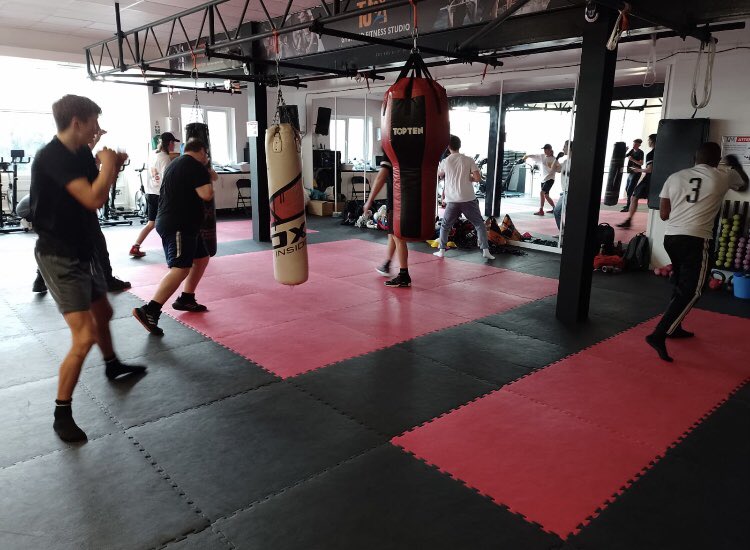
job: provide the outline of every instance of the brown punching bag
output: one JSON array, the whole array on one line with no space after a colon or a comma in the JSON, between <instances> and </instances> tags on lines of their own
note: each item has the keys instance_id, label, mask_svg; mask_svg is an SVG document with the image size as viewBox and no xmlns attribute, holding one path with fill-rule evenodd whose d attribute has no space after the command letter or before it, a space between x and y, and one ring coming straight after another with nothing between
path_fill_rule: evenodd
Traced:
<instances>
[{"instance_id":1,"label":"brown punching bag","mask_svg":"<svg viewBox=\"0 0 750 550\"><path fill-rule=\"evenodd\" d=\"M448 145L450 134L448 97L445 89L432 78L420 55L413 51L395 83L389 88L384 97L381 125L383 150L393 164L393 220L389 220L395 236L407 240L423 240L433 238L435 230L435 210L437 171L440 158Z\"/></svg>"},{"instance_id":2,"label":"brown punching bag","mask_svg":"<svg viewBox=\"0 0 750 550\"><path fill-rule=\"evenodd\" d=\"M273 251L274 277L280 283L287 285L296 285L304 283L308 277L308 261L306 243L306 226L304 193L302 182L300 148L300 136L291 124L282 123L270 126L266 132L266 154Z\"/></svg>"}]
</instances>

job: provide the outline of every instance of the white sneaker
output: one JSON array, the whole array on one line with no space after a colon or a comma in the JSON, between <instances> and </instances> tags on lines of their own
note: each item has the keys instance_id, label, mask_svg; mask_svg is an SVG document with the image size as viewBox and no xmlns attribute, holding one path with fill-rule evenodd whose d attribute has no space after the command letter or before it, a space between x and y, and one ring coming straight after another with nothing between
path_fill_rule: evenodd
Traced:
<instances>
[{"instance_id":1,"label":"white sneaker","mask_svg":"<svg viewBox=\"0 0 750 550\"><path fill-rule=\"evenodd\" d=\"M441 258L443 258L445 254L445 249L442 249L442 248L432 254L435 256Z\"/></svg>"},{"instance_id":2,"label":"white sneaker","mask_svg":"<svg viewBox=\"0 0 750 550\"><path fill-rule=\"evenodd\" d=\"M490 253L489 249L484 249L483 248L482 253L483 258L491 260L493 260L496 258Z\"/></svg>"}]
</instances>

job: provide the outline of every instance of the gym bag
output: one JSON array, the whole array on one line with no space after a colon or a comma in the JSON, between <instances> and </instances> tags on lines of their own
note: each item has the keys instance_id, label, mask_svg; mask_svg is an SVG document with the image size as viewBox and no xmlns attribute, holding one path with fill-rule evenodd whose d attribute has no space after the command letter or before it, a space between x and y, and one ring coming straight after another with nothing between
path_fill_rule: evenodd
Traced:
<instances>
[{"instance_id":1,"label":"gym bag","mask_svg":"<svg viewBox=\"0 0 750 550\"><path fill-rule=\"evenodd\" d=\"M606 255L610 255L614 254L615 246L614 247L615 232L614 228L607 223L600 223L597 228L596 235L596 242L597 246L596 250L597 254L602 253Z\"/></svg>"},{"instance_id":2,"label":"gym bag","mask_svg":"<svg viewBox=\"0 0 750 550\"><path fill-rule=\"evenodd\" d=\"M623 259L628 270L638 271L643 270L648 270L650 262L650 248L649 241L644 233L640 233L631 239L626 248Z\"/></svg>"}]
</instances>

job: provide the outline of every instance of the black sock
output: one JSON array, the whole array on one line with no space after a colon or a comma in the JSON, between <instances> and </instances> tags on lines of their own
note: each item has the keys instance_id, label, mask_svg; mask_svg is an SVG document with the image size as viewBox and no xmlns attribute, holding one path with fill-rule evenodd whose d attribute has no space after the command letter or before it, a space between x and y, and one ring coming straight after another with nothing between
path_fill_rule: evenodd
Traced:
<instances>
[{"instance_id":1,"label":"black sock","mask_svg":"<svg viewBox=\"0 0 750 550\"><path fill-rule=\"evenodd\" d=\"M195 293L191 293L183 292L179 298L181 301L194 302L195 300Z\"/></svg>"},{"instance_id":2,"label":"black sock","mask_svg":"<svg viewBox=\"0 0 750 550\"><path fill-rule=\"evenodd\" d=\"M405 279L410 280L410 276L409 273L408 268L400 268L399 272L399 276L403 279Z\"/></svg>"},{"instance_id":3,"label":"black sock","mask_svg":"<svg viewBox=\"0 0 750 550\"><path fill-rule=\"evenodd\" d=\"M55 400L56 405L54 413L54 419L53 428L58 435L63 441L70 442L81 442L87 439L85 432L78 427L72 416L72 408L71 406L72 400Z\"/></svg>"},{"instance_id":4,"label":"black sock","mask_svg":"<svg viewBox=\"0 0 750 550\"><path fill-rule=\"evenodd\" d=\"M160 313L162 308L162 304L159 303L152 300L145 306L146 310L151 313L156 314Z\"/></svg>"},{"instance_id":5,"label":"black sock","mask_svg":"<svg viewBox=\"0 0 750 550\"><path fill-rule=\"evenodd\" d=\"M666 346L665 341L665 337L661 335L651 334L645 337L645 339L648 344L656 350L658 354L661 359L668 362L672 362L674 360L669 355Z\"/></svg>"}]
</instances>

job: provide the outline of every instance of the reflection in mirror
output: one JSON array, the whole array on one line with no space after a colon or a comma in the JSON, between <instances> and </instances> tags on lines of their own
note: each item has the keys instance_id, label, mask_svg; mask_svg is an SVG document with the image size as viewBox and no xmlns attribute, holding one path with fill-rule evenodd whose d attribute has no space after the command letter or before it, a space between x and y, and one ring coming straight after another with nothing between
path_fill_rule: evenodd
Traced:
<instances>
[{"instance_id":1,"label":"reflection in mirror","mask_svg":"<svg viewBox=\"0 0 750 550\"><path fill-rule=\"evenodd\" d=\"M531 235L530 242L559 249L563 244L567 185L576 175L567 173L572 159L564 150L565 141L572 140L574 119L573 112L574 105L573 90L551 90L543 92L533 92L506 94L503 98L503 112L506 137L502 175L502 194L500 216L510 215L519 233ZM639 90L623 89L621 94L631 94L629 99L612 101L605 168L602 178L602 199L606 190L611 168L610 163L615 143L624 142L627 147L626 160L615 165L616 174L612 176L617 200L610 207L600 203L599 223L607 223L615 228L615 240L626 244L635 234L646 231L648 210L644 200L636 201L638 184L644 177L641 166L647 163L647 157L653 148L649 146L648 136L655 133L661 116L662 101L659 97L643 98L637 96ZM661 89L643 93L660 94Z\"/></svg>"},{"instance_id":2,"label":"reflection in mirror","mask_svg":"<svg viewBox=\"0 0 750 550\"><path fill-rule=\"evenodd\" d=\"M568 176L562 170L570 164L565 144L569 139L572 131L574 96L573 89L507 94L503 97L504 124L506 135L502 173L502 197L500 207L501 218L508 214L521 235L530 235L532 244L558 249L560 245L560 227L563 217L564 198Z\"/></svg>"}]
</instances>

